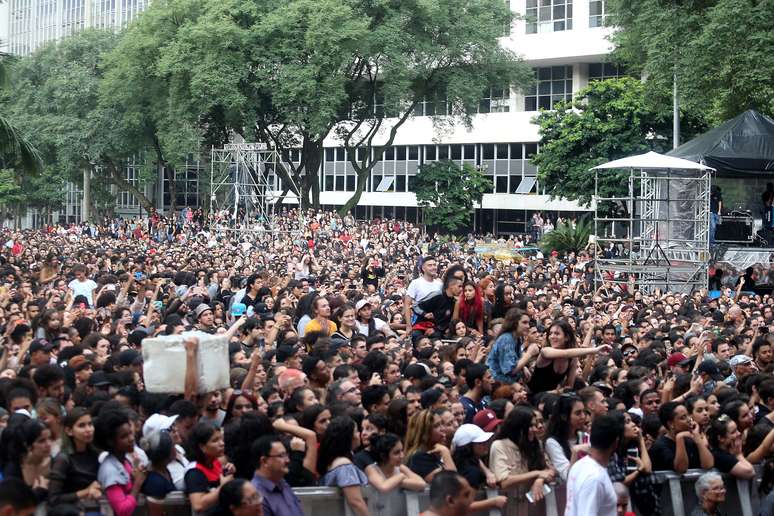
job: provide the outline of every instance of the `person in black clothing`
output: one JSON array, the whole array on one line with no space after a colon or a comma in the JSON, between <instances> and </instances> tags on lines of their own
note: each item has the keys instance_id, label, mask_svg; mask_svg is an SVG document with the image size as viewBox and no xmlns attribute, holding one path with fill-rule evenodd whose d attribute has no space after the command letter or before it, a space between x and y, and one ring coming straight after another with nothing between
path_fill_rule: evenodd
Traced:
<instances>
[{"instance_id":1,"label":"person in black clothing","mask_svg":"<svg viewBox=\"0 0 774 516\"><path fill-rule=\"evenodd\" d=\"M462 290L463 281L456 277L447 275L441 292L426 299L419 302L418 307L421 312L418 317L417 324L428 323L428 329L432 323L432 335L440 337L445 334L452 319L454 305ZM418 338L422 333L415 331L413 337Z\"/></svg>"},{"instance_id":2,"label":"person in black clothing","mask_svg":"<svg viewBox=\"0 0 774 516\"><path fill-rule=\"evenodd\" d=\"M742 450L742 436L735 422L727 414L722 414L711 422L708 431L708 437L714 459L714 467L722 473L730 474L737 478L750 479L755 476L755 471L752 465L744 456Z\"/></svg>"},{"instance_id":3,"label":"person in black clothing","mask_svg":"<svg viewBox=\"0 0 774 516\"><path fill-rule=\"evenodd\" d=\"M373 286L374 291L378 290L379 278L384 277L385 271L382 266L381 261L377 258L372 258L367 260L361 271L361 277L363 281L363 287L367 289L369 286Z\"/></svg>"},{"instance_id":4,"label":"person in black clothing","mask_svg":"<svg viewBox=\"0 0 774 516\"><path fill-rule=\"evenodd\" d=\"M709 469L713 467L714 461L706 436L701 431L697 424L690 419L687 409L683 404L676 402L669 402L662 405L659 410L659 418L662 424L667 430L667 434L661 436L654 442L649 451L652 464L654 471L671 470L682 474L688 469Z\"/></svg>"},{"instance_id":5,"label":"person in black clothing","mask_svg":"<svg viewBox=\"0 0 774 516\"><path fill-rule=\"evenodd\" d=\"M764 227L769 228L773 227L774 221L772 218L772 209L774 206L774 183L767 183L767 187L762 196L762 209L763 213Z\"/></svg>"},{"instance_id":6,"label":"person in black clothing","mask_svg":"<svg viewBox=\"0 0 774 516\"><path fill-rule=\"evenodd\" d=\"M63 443L62 450L54 460L51 470L49 481L49 505L54 506L65 504L95 506L102 495L102 491L97 479L97 475L99 467L99 453L93 444L94 436L94 427L91 415L82 407L74 407L63 420L64 434L62 438Z\"/></svg>"},{"instance_id":7,"label":"person in black clothing","mask_svg":"<svg viewBox=\"0 0 774 516\"><path fill-rule=\"evenodd\" d=\"M720 219L722 207L722 193L719 186L716 185L712 187L712 191L710 197L710 219L709 242L711 246L715 243L715 232Z\"/></svg>"}]
</instances>

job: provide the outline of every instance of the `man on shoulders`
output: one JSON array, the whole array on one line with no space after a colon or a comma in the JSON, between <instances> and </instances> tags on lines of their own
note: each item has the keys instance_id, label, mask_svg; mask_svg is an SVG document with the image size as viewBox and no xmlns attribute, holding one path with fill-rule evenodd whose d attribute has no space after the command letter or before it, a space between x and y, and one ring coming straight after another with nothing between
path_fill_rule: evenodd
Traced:
<instances>
[{"instance_id":1,"label":"man on shoulders","mask_svg":"<svg viewBox=\"0 0 774 516\"><path fill-rule=\"evenodd\" d=\"M589 515L608 516L615 516L617 512L617 497L608 473L607 468L610 458L619 445L619 439L623 432L622 420L611 414L603 414L596 418L592 424L590 439L590 449L588 455L577 462L570 470L567 483L567 501L565 516L585 516Z\"/></svg>"},{"instance_id":2,"label":"man on shoulders","mask_svg":"<svg viewBox=\"0 0 774 516\"><path fill-rule=\"evenodd\" d=\"M304 516L300 501L284 478L288 472L290 459L287 450L278 436L274 435L261 436L252 446L253 462L258 465L251 483L263 497L263 516Z\"/></svg>"},{"instance_id":3,"label":"man on shoulders","mask_svg":"<svg viewBox=\"0 0 774 516\"><path fill-rule=\"evenodd\" d=\"M427 256L422 261L421 267L422 275L416 279L412 280L407 289L404 298L404 318L406 326L406 330L410 335L412 328L412 306L422 300L435 294L440 292L442 288L442 283L438 278L437 260L431 256Z\"/></svg>"}]
</instances>

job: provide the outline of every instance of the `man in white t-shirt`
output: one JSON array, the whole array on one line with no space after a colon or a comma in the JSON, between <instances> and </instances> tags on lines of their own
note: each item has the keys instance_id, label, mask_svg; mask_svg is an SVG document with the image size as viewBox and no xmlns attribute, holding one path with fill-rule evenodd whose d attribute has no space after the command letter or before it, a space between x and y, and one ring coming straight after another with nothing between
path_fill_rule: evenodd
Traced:
<instances>
[{"instance_id":1,"label":"man in white t-shirt","mask_svg":"<svg viewBox=\"0 0 774 516\"><path fill-rule=\"evenodd\" d=\"M411 281L404 297L404 317L406 325L406 331L409 336L412 330L412 306L420 301L442 291L443 283L438 279L437 262L434 257L428 256L423 259L421 268L423 275Z\"/></svg>"},{"instance_id":2,"label":"man in white t-shirt","mask_svg":"<svg viewBox=\"0 0 774 516\"><path fill-rule=\"evenodd\" d=\"M588 455L577 462L570 469L567 482L567 500L565 516L617 516L617 497L606 468L611 456L618 447L620 437L623 433L623 419L613 414L605 414L595 418L592 424L590 440L591 447Z\"/></svg>"},{"instance_id":3,"label":"man in white t-shirt","mask_svg":"<svg viewBox=\"0 0 774 516\"><path fill-rule=\"evenodd\" d=\"M93 280L86 278L87 268L82 265L78 265L73 268L75 278L68 284L68 288L71 290L73 298L82 295L87 299L88 307L93 308L94 306L94 292L97 288L98 285Z\"/></svg>"}]
</instances>

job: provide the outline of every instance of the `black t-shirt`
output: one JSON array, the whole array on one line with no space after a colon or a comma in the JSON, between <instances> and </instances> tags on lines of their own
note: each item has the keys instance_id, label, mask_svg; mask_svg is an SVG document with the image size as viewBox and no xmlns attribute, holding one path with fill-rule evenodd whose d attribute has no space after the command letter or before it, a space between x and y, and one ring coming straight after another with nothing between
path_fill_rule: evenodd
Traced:
<instances>
[{"instance_id":1,"label":"black t-shirt","mask_svg":"<svg viewBox=\"0 0 774 516\"><path fill-rule=\"evenodd\" d=\"M409 459L407 465L412 471L424 479L435 470L443 466L442 462L438 456L424 452L415 452Z\"/></svg>"},{"instance_id":2,"label":"black t-shirt","mask_svg":"<svg viewBox=\"0 0 774 516\"><path fill-rule=\"evenodd\" d=\"M363 471L365 471L367 467L375 463L375 460L367 449L363 449L354 454L353 461L356 466Z\"/></svg>"},{"instance_id":3,"label":"black t-shirt","mask_svg":"<svg viewBox=\"0 0 774 516\"><path fill-rule=\"evenodd\" d=\"M455 299L447 296L443 291L419 302L419 306L424 313L432 313L434 317L432 321L437 329L443 332L447 330L452 317L455 301ZM419 321L427 320L424 316L420 316Z\"/></svg>"},{"instance_id":4,"label":"black t-shirt","mask_svg":"<svg viewBox=\"0 0 774 516\"><path fill-rule=\"evenodd\" d=\"M463 463L462 465L458 465L458 473L465 478L474 490L477 490L486 484L486 476L478 465L469 463Z\"/></svg>"},{"instance_id":5,"label":"black t-shirt","mask_svg":"<svg viewBox=\"0 0 774 516\"><path fill-rule=\"evenodd\" d=\"M186 494L197 493L208 493L212 489L217 488L220 484L219 480L211 482L209 482L203 472L196 468L192 468L186 472L184 478Z\"/></svg>"},{"instance_id":6,"label":"black t-shirt","mask_svg":"<svg viewBox=\"0 0 774 516\"><path fill-rule=\"evenodd\" d=\"M674 462L676 454L676 442L670 438L661 435L654 443L649 450L649 455L651 459L652 465L654 471L674 471ZM698 448L692 439L686 437L685 442L686 450L689 462L688 469L697 469L701 468L701 462Z\"/></svg>"},{"instance_id":7,"label":"black t-shirt","mask_svg":"<svg viewBox=\"0 0 774 516\"><path fill-rule=\"evenodd\" d=\"M730 453L724 450L715 448L717 449L712 449L712 453L714 458L714 468L718 469L722 473L729 473L738 462L738 459Z\"/></svg>"}]
</instances>

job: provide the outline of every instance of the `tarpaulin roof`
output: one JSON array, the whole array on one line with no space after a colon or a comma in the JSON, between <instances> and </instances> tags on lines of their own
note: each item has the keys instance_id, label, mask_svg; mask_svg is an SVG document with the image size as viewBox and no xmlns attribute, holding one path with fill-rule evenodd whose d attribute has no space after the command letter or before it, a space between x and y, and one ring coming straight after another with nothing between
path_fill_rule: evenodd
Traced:
<instances>
[{"instance_id":1,"label":"tarpaulin roof","mask_svg":"<svg viewBox=\"0 0 774 516\"><path fill-rule=\"evenodd\" d=\"M752 176L763 175L767 176L774 175L774 120L753 110L749 110L669 152L669 156L677 157L696 162L701 162L717 170L717 176L736 176L743 175Z\"/></svg>"},{"instance_id":2,"label":"tarpaulin roof","mask_svg":"<svg viewBox=\"0 0 774 516\"><path fill-rule=\"evenodd\" d=\"M660 154L651 151L644 154L636 155L616 160L594 167L594 169L649 169L666 170L670 169L681 170L703 170L712 169L711 167L691 161Z\"/></svg>"}]
</instances>

